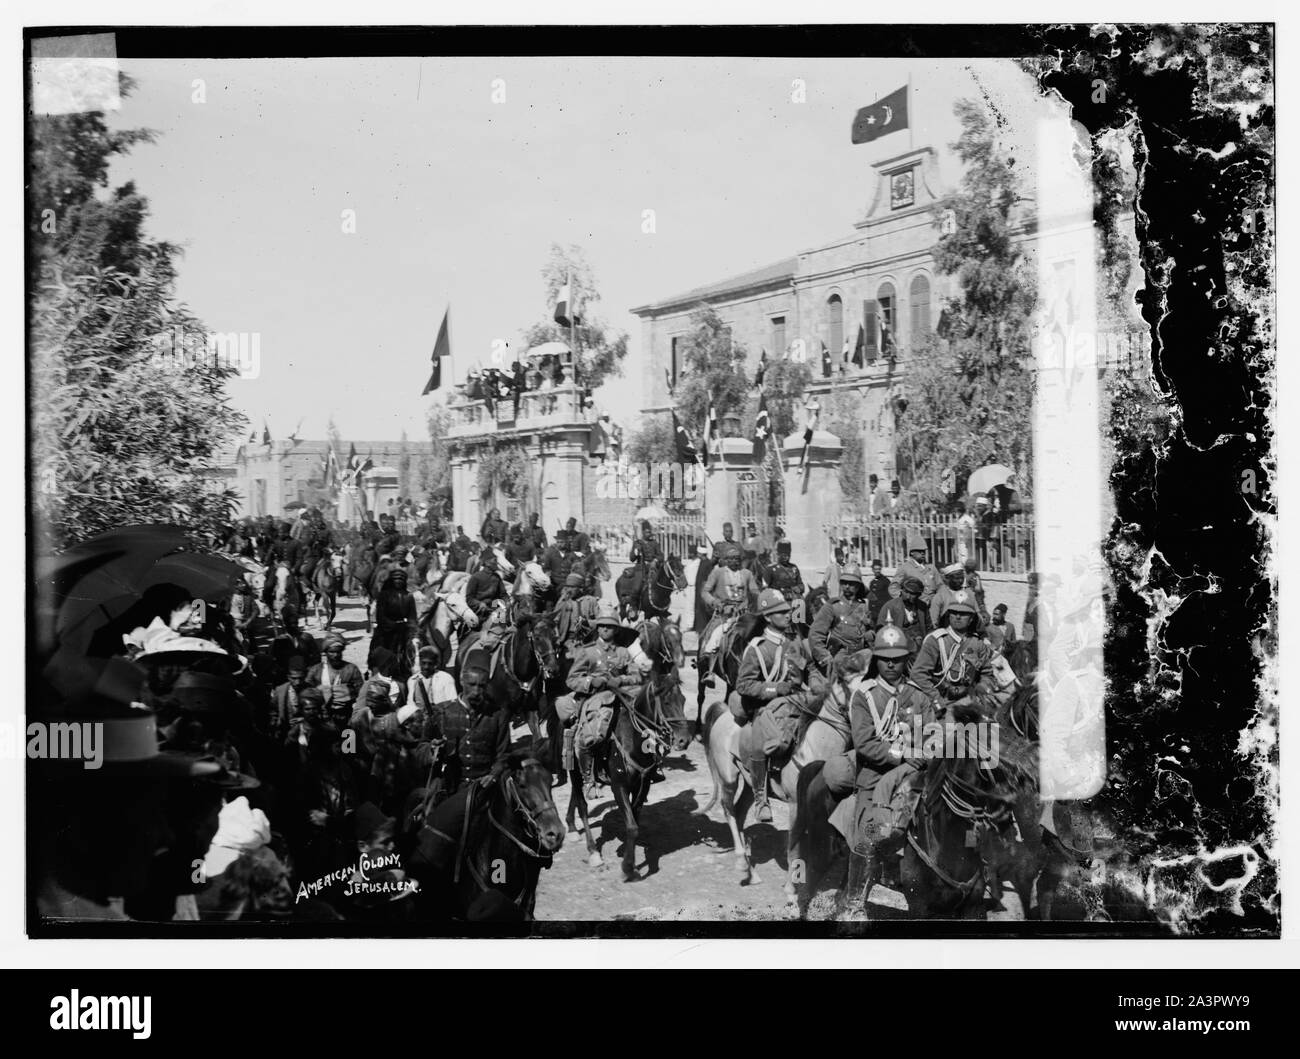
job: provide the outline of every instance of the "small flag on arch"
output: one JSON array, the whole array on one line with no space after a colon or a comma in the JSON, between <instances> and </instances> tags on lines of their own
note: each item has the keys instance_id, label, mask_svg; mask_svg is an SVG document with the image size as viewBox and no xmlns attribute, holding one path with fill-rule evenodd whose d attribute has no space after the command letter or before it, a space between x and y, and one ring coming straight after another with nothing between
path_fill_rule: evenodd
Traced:
<instances>
[{"instance_id":1,"label":"small flag on arch","mask_svg":"<svg viewBox=\"0 0 1300 1059\"><path fill-rule=\"evenodd\" d=\"M760 359L754 383L754 386L761 389L764 383L767 357L765 347L760 351Z\"/></svg>"},{"instance_id":2,"label":"small flag on arch","mask_svg":"<svg viewBox=\"0 0 1300 1059\"><path fill-rule=\"evenodd\" d=\"M432 372L428 382L422 392L422 396L437 390L441 387L441 362L442 358L451 354L449 339L449 307L445 312L435 343L432 354Z\"/></svg>"},{"instance_id":3,"label":"small flag on arch","mask_svg":"<svg viewBox=\"0 0 1300 1059\"><path fill-rule=\"evenodd\" d=\"M765 394L760 396L755 425L753 441L753 457L756 463L764 460L766 443L771 434L770 419L767 406Z\"/></svg>"},{"instance_id":4,"label":"small flag on arch","mask_svg":"<svg viewBox=\"0 0 1300 1059\"><path fill-rule=\"evenodd\" d=\"M860 324L858 329L857 338L853 354L852 361L855 366L862 369L865 365L866 334L864 325Z\"/></svg>"},{"instance_id":5,"label":"small flag on arch","mask_svg":"<svg viewBox=\"0 0 1300 1059\"><path fill-rule=\"evenodd\" d=\"M262 437L262 444L270 445L272 441L272 438L267 425L266 420L264 420L264 425Z\"/></svg>"}]
</instances>

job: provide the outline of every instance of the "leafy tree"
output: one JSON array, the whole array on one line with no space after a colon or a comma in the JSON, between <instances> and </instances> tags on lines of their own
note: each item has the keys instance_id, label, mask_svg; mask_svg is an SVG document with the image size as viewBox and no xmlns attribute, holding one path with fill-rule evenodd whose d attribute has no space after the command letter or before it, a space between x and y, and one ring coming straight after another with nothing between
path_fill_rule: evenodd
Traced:
<instances>
[{"instance_id":1,"label":"leafy tree","mask_svg":"<svg viewBox=\"0 0 1300 1059\"><path fill-rule=\"evenodd\" d=\"M421 477L420 486L426 495L451 484L451 446L446 437L453 421L452 413L444 404L435 403L430 406L427 419L431 448L430 455L421 461Z\"/></svg>"},{"instance_id":2,"label":"leafy tree","mask_svg":"<svg viewBox=\"0 0 1300 1059\"><path fill-rule=\"evenodd\" d=\"M100 113L32 117L28 125L31 246L30 285L32 449L37 487L34 510L42 531L56 550L120 525L155 521L180 523L201 540L217 537L237 498L231 491L213 488L210 472L219 453L245 425L245 418L228 405L225 383L238 369L207 348L204 327L175 297L177 247L145 235L148 204L131 183L109 190L106 177L111 159L154 137L146 129L110 133ZM130 92L131 81L121 78L122 93Z\"/></svg>"},{"instance_id":3,"label":"leafy tree","mask_svg":"<svg viewBox=\"0 0 1300 1059\"><path fill-rule=\"evenodd\" d=\"M698 439L705 424L710 403L714 406L720 424L723 417L731 413L742 414L746 405L751 381L746 376L746 351L742 344L734 340L731 332L714 308L704 304L690 315L691 328L683 343L684 378L680 379L675 391L674 400L681 421L693 438Z\"/></svg>"},{"instance_id":4,"label":"leafy tree","mask_svg":"<svg viewBox=\"0 0 1300 1059\"><path fill-rule=\"evenodd\" d=\"M525 349L556 340L571 346L570 330L555 322L552 315L558 293L566 282L570 283L571 296L575 299L580 320L575 329L578 382L594 391L609 375L621 374L621 364L627 353L628 337L626 333L609 331L594 308L601 302L595 276L581 247L574 245L566 247L553 243L541 274L546 293L546 318L528 329L524 336Z\"/></svg>"},{"instance_id":5,"label":"leafy tree","mask_svg":"<svg viewBox=\"0 0 1300 1059\"><path fill-rule=\"evenodd\" d=\"M642 425L629 436L624 447L624 453L631 464L654 464L675 462L677 458L676 441L670 415L656 415L642 420Z\"/></svg>"},{"instance_id":6,"label":"leafy tree","mask_svg":"<svg viewBox=\"0 0 1300 1059\"><path fill-rule=\"evenodd\" d=\"M940 238L933 255L937 269L956 278L959 293L945 306L945 336L932 336L915 349L899 394L907 402L897 436L900 467L915 468L914 488L920 500L941 503L946 499L941 481L945 469L952 469L959 485L972 471L996 461L1021 470L1022 493L1033 492L1030 478L1034 387L1031 316L1036 302L1036 274L1015 232L1016 207L1021 198L1017 171L996 141L993 117L983 105L962 99L954 108L964 130L952 147L965 166L959 189L943 206L955 213L955 229Z\"/></svg>"}]
</instances>

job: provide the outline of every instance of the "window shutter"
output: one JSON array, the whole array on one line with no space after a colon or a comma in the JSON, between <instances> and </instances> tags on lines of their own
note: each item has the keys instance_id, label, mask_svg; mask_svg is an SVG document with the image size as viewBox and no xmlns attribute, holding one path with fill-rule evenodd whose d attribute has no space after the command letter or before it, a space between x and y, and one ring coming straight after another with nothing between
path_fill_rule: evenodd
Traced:
<instances>
[{"instance_id":1,"label":"window shutter","mask_svg":"<svg viewBox=\"0 0 1300 1059\"><path fill-rule=\"evenodd\" d=\"M865 359L868 364L874 363L879 355L879 342L880 330L878 314L878 303L874 300L865 300L863 304L864 313L865 345Z\"/></svg>"}]
</instances>

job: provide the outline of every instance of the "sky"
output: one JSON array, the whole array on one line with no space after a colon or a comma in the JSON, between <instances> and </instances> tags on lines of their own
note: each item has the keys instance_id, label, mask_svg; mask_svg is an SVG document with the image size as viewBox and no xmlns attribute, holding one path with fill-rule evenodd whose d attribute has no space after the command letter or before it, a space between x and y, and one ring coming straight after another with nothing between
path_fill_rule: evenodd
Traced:
<instances>
[{"instance_id":1,"label":"sky","mask_svg":"<svg viewBox=\"0 0 1300 1059\"><path fill-rule=\"evenodd\" d=\"M210 331L258 334L261 372L230 384L232 402L275 437L323 438L332 416L344 438L424 439L430 398L421 396L439 323L449 307L453 361L444 363L444 384L460 380L477 361L487 365L497 339L519 348L523 329L550 315L540 274L552 242L581 245L594 269L602 300L588 312L631 338L622 376L602 386L596 402L630 428L641 405L640 328L629 309L761 266L849 234L866 209L873 186L871 163L928 142L943 151L959 134L952 102L986 91L1011 111L1033 107L1032 85L1007 61L762 58L412 58L122 61L138 85L109 123L157 130L157 143L137 146L109 172L114 185L131 178L151 202L150 234L183 246L178 295ZM855 147L849 137L855 111L909 82L912 87L912 128ZM654 210L654 232L643 231L646 210ZM343 231L348 210L354 211L355 232Z\"/></svg>"}]
</instances>

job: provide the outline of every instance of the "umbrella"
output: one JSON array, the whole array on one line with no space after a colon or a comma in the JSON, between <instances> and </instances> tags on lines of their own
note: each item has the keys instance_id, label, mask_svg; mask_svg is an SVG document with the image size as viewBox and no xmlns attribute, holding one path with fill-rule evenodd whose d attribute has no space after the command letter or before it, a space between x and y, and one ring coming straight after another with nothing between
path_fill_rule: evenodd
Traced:
<instances>
[{"instance_id":1,"label":"umbrella","mask_svg":"<svg viewBox=\"0 0 1300 1059\"><path fill-rule=\"evenodd\" d=\"M555 356L562 357L570 353L570 347L562 342L552 340L529 349L525 355L529 358L538 358L548 356Z\"/></svg>"},{"instance_id":2,"label":"umbrella","mask_svg":"<svg viewBox=\"0 0 1300 1059\"><path fill-rule=\"evenodd\" d=\"M215 600L228 598L243 575L245 569L233 561L216 555L187 552L177 552L159 559L138 587L145 589L158 585L174 585L189 591L194 599Z\"/></svg>"},{"instance_id":3,"label":"umbrella","mask_svg":"<svg viewBox=\"0 0 1300 1059\"><path fill-rule=\"evenodd\" d=\"M636 513L635 518L637 521L646 520L660 520L667 519L671 516L663 509L655 505L648 505L639 509Z\"/></svg>"},{"instance_id":4,"label":"umbrella","mask_svg":"<svg viewBox=\"0 0 1300 1059\"><path fill-rule=\"evenodd\" d=\"M967 490L970 494L985 493L997 486L1004 484L1006 480L1015 473L1012 469L1000 464L991 464L978 469L970 475L967 484Z\"/></svg>"}]
</instances>

